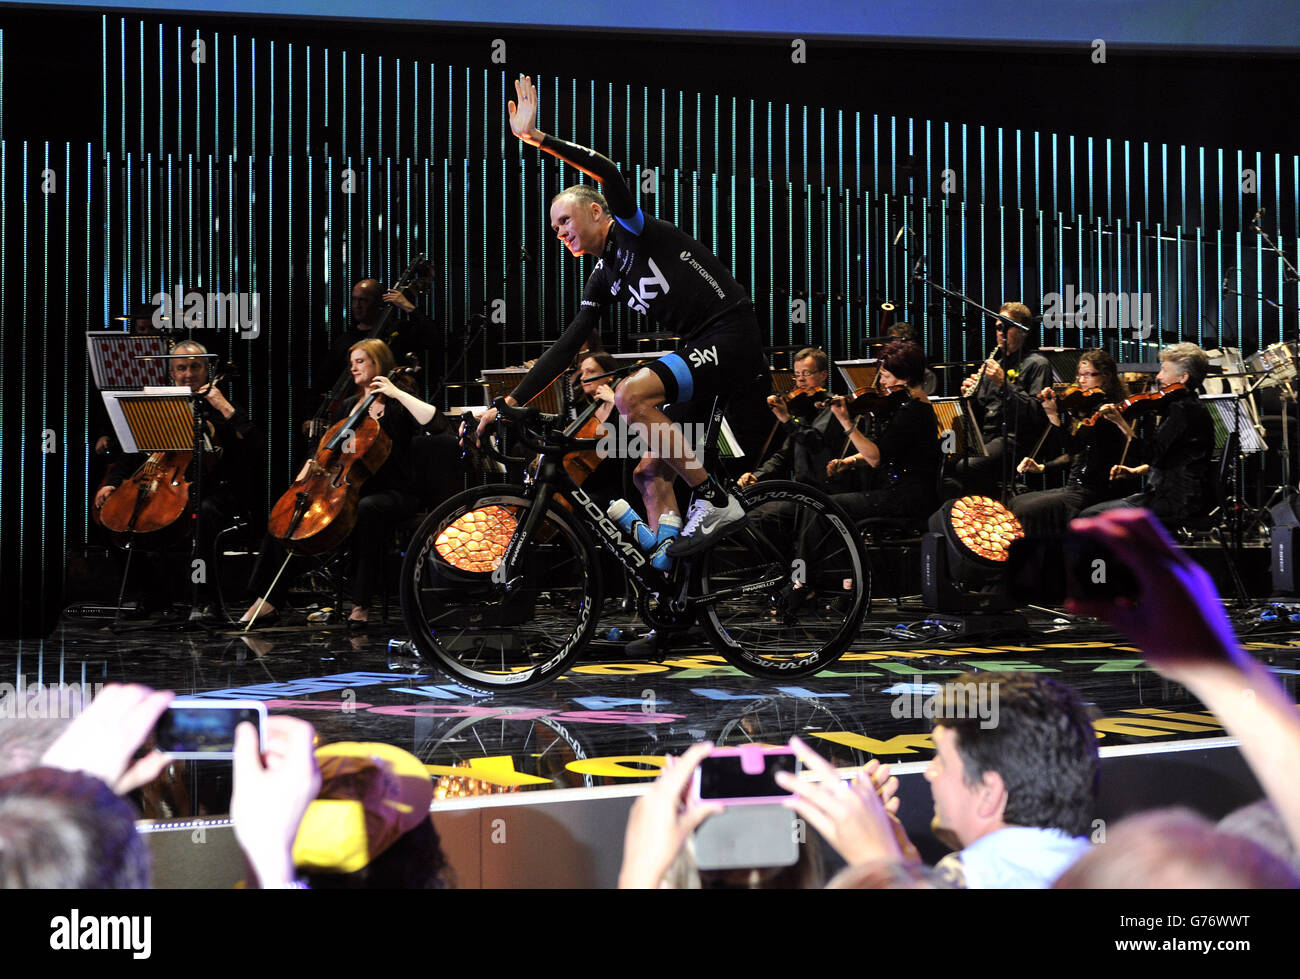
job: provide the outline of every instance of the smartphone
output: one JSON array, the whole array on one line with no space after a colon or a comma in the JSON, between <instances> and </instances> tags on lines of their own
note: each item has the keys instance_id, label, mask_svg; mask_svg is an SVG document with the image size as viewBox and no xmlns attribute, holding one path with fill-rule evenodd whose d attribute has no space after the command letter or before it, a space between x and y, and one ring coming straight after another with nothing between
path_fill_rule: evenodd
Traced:
<instances>
[{"instance_id":1,"label":"smartphone","mask_svg":"<svg viewBox=\"0 0 1300 979\"><path fill-rule=\"evenodd\" d=\"M1090 537L1068 532L1063 537L1023 539L1013 542L1009 551L1006 578L1007 592L1021 602L1043 605L1057 605L1066 598L1085 599L1112 599L1123 597L1136 600L1141 592L1140 584L1129 568L1106 546Z\"/></svg>"},{"instance_id":2,"label":"smartphone","mask_svg":"<svg viewBox=\"0 0 1300 979\"><path fill-rule=\"evenodd\" d=\"M726 805L779 803L794 794L776 784L775 777L778 772L799 773L800 766L797 758L789 748L747 745L739 747L718 748L702 761L695 774L692 797L699 802Z\"/></svg>"},{"instance_id":3,"label":"smartphone","mask_svg":"<svg viewBox=\"0 0 1300 979\"><path fill-rule=\"evenodd\" d=\"M250 722L256 727L260 745L265 739L266 705L257 701L228 701L174 700L155 725L154 738L157 749L178 759L233 760L235 728L242 722Z\"/></svg>"}]
</instances>

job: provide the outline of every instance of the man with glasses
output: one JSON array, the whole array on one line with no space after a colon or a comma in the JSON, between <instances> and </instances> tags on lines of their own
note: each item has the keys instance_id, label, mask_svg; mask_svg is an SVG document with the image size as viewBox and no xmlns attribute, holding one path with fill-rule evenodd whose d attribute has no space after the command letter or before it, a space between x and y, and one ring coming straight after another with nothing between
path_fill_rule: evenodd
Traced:
<instances>
[{"instance_id":1,"label":"man with glasses","mask_svg":"<svg viewBox=\"0 0 1300 979\"><path fill-rule=\"evenodd\" d=\"M789 478L828 492L842 491L838 484L832 490L827 473L828 464L839 456L846 440L834 436L839 428L828 404L810 415L801 416L791 411L781 396L768 398L769 405L785 437L779 448L757 469L739 476L739 485L744 488L764 479ZM794 361L796 389L789 394L804 393L810 394L827 385L829 362L826 352L816 348L806 348L798 352ZM823 396L829 400L829 391Z\"/></svg>"},{"instance_id":2,"label":"man with glasses","mask_svg":"<svg viewBox=\"0 0 1300 979\"><path fill-rule=\"evenodd\" d=\"M995 322L998 348L981 369L964 382L961 391L962 397L971 398L987 451L985 456L963 460L957 465L956 476L963 492L1001 496L1004 453L1011 452L1021 456L1029 453L1047 421L1037 394L1052 382L1048 360L1033 350L1030 332L1033 317L1028 307L1021 302L1006 302L999 313L1015 322L1013 327L1000 319ZM1006 435L1003 439L1004 403Z\"/></svg>"}]
</instances>

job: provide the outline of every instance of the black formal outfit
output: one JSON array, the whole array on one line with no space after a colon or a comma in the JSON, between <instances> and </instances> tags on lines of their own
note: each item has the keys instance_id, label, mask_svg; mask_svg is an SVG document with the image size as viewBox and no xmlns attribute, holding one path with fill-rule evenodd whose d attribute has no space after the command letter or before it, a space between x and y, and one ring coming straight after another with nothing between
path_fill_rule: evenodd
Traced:
<instances>
[{"instance_id":1,"label":"black formal outfit","mask_svg":"<svg viewBox=\"0 0 1300 979\"><path fill-rule=\"evenodd\" d=\"M784 437L780 446L754 473L758 481L769 479L790 479L833 493L846 489L847 478L843 475L828 479L826 474L827 464L840 456L846 436L831 409L827 407L814 415L811 420L792 415L790 419L779 424Z\"/></svg>"},{"instance_id":2,"label":"black formal outfit","mask_svg":"<svg viewBox=\"0 0 1300 979\"><path fill-rule=\"evenodd\" d=\"M1072 434L1068 429L1069 421L1057 428L1057 435L1068 454L1069 470L1064 487L1020 494L1012 499L1010 508L1020 521L1027 537L1051 537L1063 534L1069 521L1085 508L1115 497L1117 483L1110 481L1110 471L1123 455L1127 439L1118 427L1102 418L1091 425L1077 427Z\"/></svg>"},{"instance_id":3,"label":"black formal outfit","mask_svg":"<svg viewBox=\"0 0 1300 979\"><path fill-rule=\"evenodd\" d=\"M832 498L856 520L879 517L926 518L938 508L938 476L941 460L937 420L931 403L908 396L893 411L877 444L880 452L875 489L866 492L835 494Z\"/></svg>"},{"instance_id":4,"label":"black formal outfit","mask_svg":"<svg viewBox=\"0 0 1300 979\"><path fill-rule=\"evenodd\" d=\"M1150 466L1146 491L1117 500L1092 506L1083 512L1083 516L1091 516L1109 509L1125 507L1141 507L1149 509L1167 526L1202 516L1212 508L1214 500L1212 458L1214 447L1214 427L1212 417L1195 392L1185 389L1168 394L1162 403L1163 415L1149 446L1144 446L1146 461Z\"/></svg>"},{"instance_id":5,"label":"black formal outfit","mask_svg":"<svg viewBox=\"0 0 1300 979\"><path fill-rule=\"evenodd\" d=\"M974 394L974 409L988 455L960 460L955 474L963 492L999 496L1003 474L1003 454L1011 452L1013 460L1012 469L1029 451L1047 423L1037 394L1052 381L1051 366L1043 356L1022 347L1017 353L1005 355L999 362L1005 374L1007 413L1007 446L1002 437L1004 391L1002 386L994 386L987 376L981 379Z\"/></svg>"}]
</instances>

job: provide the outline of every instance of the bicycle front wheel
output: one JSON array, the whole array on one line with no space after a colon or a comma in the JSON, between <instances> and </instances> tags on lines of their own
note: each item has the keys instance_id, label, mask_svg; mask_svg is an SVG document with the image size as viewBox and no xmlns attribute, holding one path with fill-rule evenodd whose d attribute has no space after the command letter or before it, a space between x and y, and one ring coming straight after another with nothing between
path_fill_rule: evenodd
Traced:
<instances>
[{"instance_id":1,"label":"bicycle front wheel","mask_svg":"<svg viewBox=\"0 0 1300 979\"><path fill-rule=\"evenodd\" d=\"M496 485L473 488L450 499L427 517L406 548L401 579L401 602L404 621L419 652L458 682L475 689L489 691L535 687L557 677L590 640L597 626L602 601L596 551L580 526L553 500L540 520L531 542L523 548L508 584L499 570L506 548L532 504L519 486Z\"/></svg>"},{"instance_id":2,"label":"bicycle front wheel","mask_svg":"<svg viewBox=\"0 0 1300 979\"><path fill-rule=\"evenodd\" d=\"M697 617L714 647L736 667L752 675L789 677L813 674L827 667L844 652L858 631L870 601L870 579L865 554L851 518L822 492L795 482L774 481L757 484L742 492L749 524L700 555L695 564L692 597L706 602Z\"/></svg>"}]
</instances>

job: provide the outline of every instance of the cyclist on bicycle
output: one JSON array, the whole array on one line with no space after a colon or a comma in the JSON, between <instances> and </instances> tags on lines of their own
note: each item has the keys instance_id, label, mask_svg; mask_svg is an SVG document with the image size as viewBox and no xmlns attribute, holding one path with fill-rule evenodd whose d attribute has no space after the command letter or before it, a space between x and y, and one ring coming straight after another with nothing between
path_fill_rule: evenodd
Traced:
<instances>
[{"instance_id":1,"label":"cyclist on bicycle","mask_svg":"<svg viewBox=\"0 0 1300 979\"><path fill-rule=\"evenodd\" d=\"M599 258L587 282L579 311L560 338L544 353L506 402L515 405L527 403L569 367L585 340L597 330L603 306L620 301L682 339L679 349L630 376L617 390L616 405L631 427L652 449L638 464L635 477L646 505L648 526L656 531L662 514L675 509L674 474L681 476L694 493L684 528L666 552L673 558L691 556L740 527L746 516L738 500L710 477L681 432L662 409L668 404L676 421L703 419L716 395L733 395L737 435L745 443L749 428L762 429L763 402L770 385L753 307L746 291L707 248L671 224L644 214L612 161L593 150L550 136L537 128L537 90L528 75L515 81L517 100L508 102L510 128L519 139L559 158L596 180L606 193L587 185L575 185L555 196L550 208L550 226L574 256L593 255ZM480 433L496 416L492 410L479 422Z\"/></svg>"}]
</instances>

